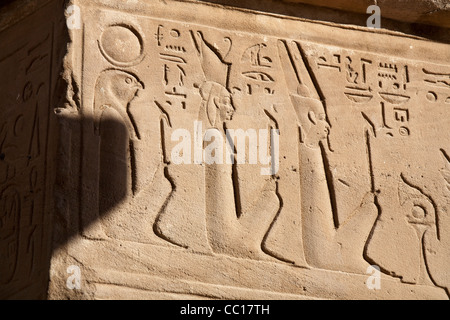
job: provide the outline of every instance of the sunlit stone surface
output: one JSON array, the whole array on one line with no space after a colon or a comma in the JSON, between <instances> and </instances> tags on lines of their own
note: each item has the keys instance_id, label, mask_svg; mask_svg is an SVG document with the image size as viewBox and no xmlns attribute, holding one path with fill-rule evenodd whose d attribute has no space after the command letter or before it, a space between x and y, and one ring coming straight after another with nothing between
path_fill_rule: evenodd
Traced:
<instances>
[{"instance_id":1,"label":"sunlit stone surface","mask_svg":"<svg viewBox=\"0 0 450 320\"><path fill-rule=\"evenodd\" d=\"M450 83L449 7L443 1L405 1L412 6L400 8L400 1L377 1L381 9L381 29L367 28L367 8L373 1L335 1L332 7L323 1L260 1L260 9L251 1L130 1L74 0L66 4L50 1L11 1L0 9L0 293L0 298L103 299L449 299L450 289Z\"/></svg>"}]
</instances>

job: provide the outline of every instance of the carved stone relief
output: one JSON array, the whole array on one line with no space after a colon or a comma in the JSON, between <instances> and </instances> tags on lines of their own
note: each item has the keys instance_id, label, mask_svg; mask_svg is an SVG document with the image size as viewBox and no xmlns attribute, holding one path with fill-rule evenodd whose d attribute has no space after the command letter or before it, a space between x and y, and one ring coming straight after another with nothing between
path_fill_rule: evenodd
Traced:
<instances>
[{"instance_id":1,"label":"carved stone relief","mask_svg":"<svg viewBox=\"0 0 450 320\"><path fill-rule=\"evenodd\" d=\"M47 5L37 15L25 19L25 23L13 27L1 33L2 49L0 55L0 72L2 79L0 90L1 101L0 108L0 298L28 298L45 297L47 293L48 272L51 250L50 235L52 230L50 226L53 203L51 197L50 179L52 170L54 140L52 136L53 111L51 107L52 87L55 81L55 73L53 67L56 59L54 47L55 22L51 19L42 24L42 16L53 12L55 6Z\"/></svg>"},{"instance_id":2,"label":"carved stone relief","mask_svg":"<svg viewBox=\"0 0 450 320\"><path fill-rule=\"evenodd\" d=\"M20 266L28 265L32 276L34 262L44 250L46 214L47 205L49 114L54 108L59 120L58 167L55 188L54 248L50 271L49 298L122 298L139 293L148 298L206 297L215 298L280 298L449 299L450 291L448 268L450 244L450 125L450 72L448 44L440 43L432 50L426 40L393 33L312 22L183 1L128 3L114 7L103 1L72 1L82 9L82 27L69 31L72 42L64 62L67 87L66 102L57 106L51 103L52 77L50 71L53 40L51 24L39 36L23 44L14 55L0 55L0 71L11 75L15 62L23 66L11 86L0 87L0 94L16 108L3 108L0 120L0 259L0 286L14 282ZM83 275L82 290L66 288L68 266L79 266ZM382 290L370 290L366 284L370 265L381 269ZM375 45L392 40L392 47ZM193 16L196 7L204 9Z\"/></svg>"}]
</instances>

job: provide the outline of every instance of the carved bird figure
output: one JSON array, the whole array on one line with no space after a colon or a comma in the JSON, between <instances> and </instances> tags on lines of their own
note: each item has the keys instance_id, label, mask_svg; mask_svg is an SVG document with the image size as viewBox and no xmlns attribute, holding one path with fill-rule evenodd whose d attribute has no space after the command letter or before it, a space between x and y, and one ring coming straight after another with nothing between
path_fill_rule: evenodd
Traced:
<instances>
[{"instance_id":1,"label":"carved bird figure","mask_svg":"<svg viewBox=\"0 0 450 320\"><path fill-rule=\"evenodd\" d=\"M445 152L446 151L441 150L442 154L445 163L445 167L442 171L441 169L441 173L444 178L446 182L446 186L449 192L450 190L450 159Z\"/></svg>"},{"instance_id":2,"label":"carved bird figure","mask_svg":"<svg viewBox=\"0 0 450 320\"><path fill-rule=\"evenodd\" d=\"M100 126L102 113L109 108L111 108L118 112L122 118L128 130L131 140L140 139L140 136L137 127L129 109L131 101L138 95L138 91L144 88L144 86L137 78L137 77L127 72L116 70L107 70L102 72L97 81L95 89L96 94L94 104L94 132L98 135L100 135Z\"/></svg>"}]
</instances>

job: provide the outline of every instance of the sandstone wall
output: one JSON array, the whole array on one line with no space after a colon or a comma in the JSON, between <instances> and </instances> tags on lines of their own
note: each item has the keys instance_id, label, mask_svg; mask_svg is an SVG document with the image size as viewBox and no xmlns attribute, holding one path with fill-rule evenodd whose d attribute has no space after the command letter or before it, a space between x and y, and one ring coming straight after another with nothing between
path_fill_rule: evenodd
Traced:
<instances>
[{"instance_id":1,"label":"sandstone wall","mask_svg":"<svg viewBox=\"0 0 450 320\"><path fill-rule=\"evenodd\" d=\"M366 28L368 1L313 2L309 1L259 1L260 10L254 1L132 1L76 0L64 3L50 1L15 1L0 9L0 98L0 262L0 298L101 299L449 299L450 282L449 263L450 251L450 59L448 4L437 1L378 2L382 10L382 29Z\"/></svg>"}]
</instances>

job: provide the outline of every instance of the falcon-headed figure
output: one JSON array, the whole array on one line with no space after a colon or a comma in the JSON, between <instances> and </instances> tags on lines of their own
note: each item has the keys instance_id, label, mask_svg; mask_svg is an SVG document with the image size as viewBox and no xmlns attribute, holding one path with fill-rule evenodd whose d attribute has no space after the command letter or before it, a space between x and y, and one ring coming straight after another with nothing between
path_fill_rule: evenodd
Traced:
<instances>
[{"instance_id":1,"label":"falcon-headed figure","mask_svg":"<svg viewBox=\"0 0 450 320\"><path fill-rule=\"evenodd\" d=\"M106 70L101 73L97 81L95 90L96 94L94 104L94 130L96 135L100 135L100 129L101 119L103 112L109 108L111 108L118 112L123 120L129 132L131 141L141 138L134 120L129 110L131 101L138 95L138 91L144 88L143 84L133 75L127 72L116 70Z\"/></svg>"}]
</instances>

